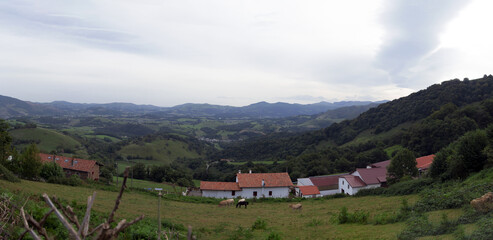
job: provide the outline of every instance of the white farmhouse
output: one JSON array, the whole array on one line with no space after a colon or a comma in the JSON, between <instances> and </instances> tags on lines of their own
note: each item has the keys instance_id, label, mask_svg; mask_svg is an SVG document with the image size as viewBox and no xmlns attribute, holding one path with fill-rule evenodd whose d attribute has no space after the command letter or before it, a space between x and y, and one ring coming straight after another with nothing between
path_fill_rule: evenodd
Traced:
<instances>
[{"instance_id":1,"label":"white farmhouse","mask_svg":"<svg viewBox=\"0 0 493 240\"><path fill-rule=\"evenodd\" d=\"M200 189L203 197L224 198L234 198L238 196L241 196L241 188L239 188L238 183L234 182L215 182L201 181Z\"/></svg>"},{"instance_id":2,"label":"white farmhouse","mask_svg":"<svg viewBox=\"0 0 493 240\"><path fill-rule=\"evenodd\" d=\"M339 193L343 193L347 194L352 195L356 194L359 190L364 189L382 187L386 186L387 167L390 163L390 160L377 163L371 165L366 168L358 168L353 172L349 175L341 176L339 179Z\"/></svg>"},{"instance_id":3,"label":"white farmhouse","mask_svg":"<svg viewBox=\"0 0 493 240\"><path fill-rule=\"evenodd\" d=\"M372 188L383 187L387 187L387 167L390 163L390 160L387 160L369 165L367 168L358 168L353 172L349 175L339 177L339 193L343 193L347 194L352 195L356 194L359 190ZM416 159L417 164L416 166L420 173L425 172L431 165L434 159L435 155L428 155Z\"/></svg>"},{"instance_id":4,"label":"white farmhouse","mask_svg":"<svg viewBox=\"0 0 493 240\"><path fill-rule=\"evenodd\" d=\"M236 197L247 198L258 198L262 197L271 198L285 198L289 196L290 189L293 187L293 184L288 174L289 173L238 173L236 177L236 182L211 182L201 181L201 188L202 196L206 197L225 198L232 198Z\"/></svg>"}]
</instances>

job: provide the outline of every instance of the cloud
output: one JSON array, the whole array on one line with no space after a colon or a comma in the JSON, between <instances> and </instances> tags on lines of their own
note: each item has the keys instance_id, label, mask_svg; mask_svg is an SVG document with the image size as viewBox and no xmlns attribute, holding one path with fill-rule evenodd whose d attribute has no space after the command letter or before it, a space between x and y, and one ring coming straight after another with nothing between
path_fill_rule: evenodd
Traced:
<instances>
[{"instance_id":1,"label":"cloud","mask_svg":"<svg viewBox=\"0 0 493 240\"><path fill-rule=\"evenodd\" d=\"M377 57L376 67L385 70L388 74L391 80L399 86L412 87L422 86L425 81L412 81L409 70L417 65L425 58L434 52L439 47L440 41L440 35L445 29L446 25L458 15L461 9L471 1L467 0L439 0L435 1L417 0L412 1L404 0L387 1L381 22L385 29L385 35L383 43Z\"/></svg>"}]
</instances>

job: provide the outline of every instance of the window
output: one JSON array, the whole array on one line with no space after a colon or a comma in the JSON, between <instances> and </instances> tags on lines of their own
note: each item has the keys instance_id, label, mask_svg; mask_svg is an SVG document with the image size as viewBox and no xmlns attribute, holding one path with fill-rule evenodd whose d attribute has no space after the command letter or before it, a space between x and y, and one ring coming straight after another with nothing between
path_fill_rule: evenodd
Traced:
<instances>
[{"instance_id":1,"label":"window","mask_svg":"<svg viewBox=\"0 0 493 240\"><path fill-rule=\"evenodd\" d=\"M272 196L272 191L269 191L269 196Z\"/></svg>"},{"instance_id":2,"label":"window","mask_svg":"<svg viewBox=\"0 0 493 240\"><path fill-rule=\"evenodd\" d=\"M257 197L257 191L254 191L253 194L254 197Z\"/></svg>"},{"instance_id":3,"label":"window","mask_svg":"<svg viewBox=\"0 0 493 240\"><path fill-rule=\"evenodd\" d=\"M232 196L235 196L235 191L232 191Z\"/></svg>"},{"instance_id":4,"label":"window","mask_svg":"<svg viewBox=\"0 0 493 240\"><path fill-rule=\"evenodd\" d=\"M68 162L70 160L66 159L65 158L65 162Z\"/></svg>"}]
</instances>

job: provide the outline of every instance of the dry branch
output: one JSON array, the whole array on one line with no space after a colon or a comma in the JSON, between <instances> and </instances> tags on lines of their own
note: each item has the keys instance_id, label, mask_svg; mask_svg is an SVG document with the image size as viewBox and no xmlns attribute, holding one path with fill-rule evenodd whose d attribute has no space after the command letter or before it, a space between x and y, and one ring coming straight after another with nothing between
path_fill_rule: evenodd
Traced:
<instances>
[{"instance_id":1,"label":"dry branch","mask_svg":"<svg viewBox=\"0 0 493 240\"><path fill-rule=\"evenodd\" d=\"M56 207L50 199L48 195L45 193L42 195L48 205L53 209L55 214L62 223L64 226L69 232L69 233L74 239L78 240L82 239L80 237L72 226L65 218Z\"/></svg>"},{"instance_id":2,"label":"dry branch","mask_svg":"<svg viewBox=\"0 0 493 240\"><path fill-rule=\"evenodd\" d=\"M41 240L41 239L35 232L32 228L30 228L27 222L26 217L23 206L20 210L21 215L25 229L30 233L33 238L33 239L37 240Z\"/></svg>"},{"instance_id":3,"label":"dry branch","mask_svg":"<svg viewBox=\"0 0 493 240\"><path fill-rule=\"evenodd\" d=\"M45 237L45 239L50 239L42 225L46 222L48 216L54 212L59 220L69 232L71 238L79 240L85 238L90 235L95 234L94 239L102 240L115 239L117 238L119 233L134 224L143 219L144 215L138 217L132 221L128 222L124 219L119 222L115 228L111 229L111 223L114 222L114 216L119 206L124 191L126 187L126 181L128 177L128 166L124 173L124 177L120 191L115 202L114 207L106 221L90 231L89 230L89 226L91 210L96 196L96 191L93 195L88 197L88 202L84 218L82 224L79 224L78 219L72 208L68 205L65 209L55 196L53 199L56 204L56 206L45 192L43 197L48 205L51 209L42 219L39 223L28 214L27 215L21 207L21 210L24 226L26 230L22 235L20 239L22 239L26 233L30 233L35 240L40 239L34 230L30 228L28 222L32 224L39 233ZM78 230L77 232L71 224L72 222ZM62 212L58 209L59 207Z\"/></svg>"},{"instance_id":4,"label":"dry branch","mask_svg":"<svg viewBox=\"0 0 493 240\"><path fill-rule=\"evenodd\" d=\"M96 196L96 192L94 192L93 195L88 197L88 202L85 215L83 220L82 224L79 229L78 234L84 238L84 237L88 235L89 225L90 219L90 215L93 203Z\"/></svg>"}]
</instances>

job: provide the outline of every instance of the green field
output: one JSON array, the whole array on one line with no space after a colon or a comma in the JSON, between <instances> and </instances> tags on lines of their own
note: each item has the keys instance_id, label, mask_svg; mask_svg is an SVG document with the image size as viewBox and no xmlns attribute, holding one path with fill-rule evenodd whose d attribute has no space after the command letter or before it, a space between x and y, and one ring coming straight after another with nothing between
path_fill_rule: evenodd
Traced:
<instances>
[{"instance_id":1,"label":"green field","mask_svg":"<svg viewBox=\"0 0 493 240\"><path fill-rule=\"evenodd\" d=\"M346 206L350 212L357 210L362 210L370 212L370 221L375 214L396 212L399 208L402 198L408 199L411 204L417 200L417 195L400 197L353 197L334 199L309 200L303 201L303 210L299 212L292 211L286 202L263 202L253 203L246 209L237 209L233 207L220 208L212 204L179 202L169 200L163 201L161 216L174 222L192 226L198 233L201 239L229 239L239 227L250 228L259 217L267 223L266 230L253 230L253 239L264 239L272 232L276 232L284 239L395 239L396 235L404 228L404 223L382 225L364 224L335 224L332 220L342 207ZM19 183L12 183L0 180L0 187L14 192L19 191L25 193L38 195L43 193L47 193L69 201L75 201L79 204L85 204L87 197L92 194L93 190L85 187L75 187L28 181L23 181ZM142 214L151 219L156 219L157 197L137 192L126 192L122 199L122 203L116 217L130 219ZM93 210L108 213L112 207L118 193L100 190L96 190L97 195ZM457 210L433 211L432 216L440 216L444 212L451 217L458 215ZM440 217L429 217L434 221Z\"/></svg>"},{"instance_id":2,"label":"green field","mask_svg":"<svg viewBox=\"0 0 493 240\"><path fill-rule=\"evenodd\" d=\"M269 165L274 163L274 161L252 161L252 163L257 164L265 164ZM247 163L248 162L228 162L228 164L235 165L243 165ZM285 162L287 161L277 161L279 165L280 164Z\"/></svg>"},{"instance_id":3,"label":"green field","mask_svg":"<svg viewBox=\"0 0 493 240\"><path fill-rule=\"evenodd\" d=\"M83 150L81 150L80 143L76 140L69 136L67 136L53 130L41 128L30 128L28 129L15 129L9 132L14 140L31 141L40 142L37 145L41 152L49 153L51 151L57 149L63 149L67 152L73 152L79 156L84 157L88 154ZM23 144L19 146L21 149L28 144Z\"/></svg>"},{"instance_id":4,"label":"green field","mask_svg":"<svg viewBox=\"0 0 493 240\"><path fill-rule=\"evenodd\" d=\"M179 186L174 187L170 184L153 182L151 181L142 180L138 179L134 179L128 178L127 182L127 186L129 187L141 189L145 189L152 188L150 189L158 188L162 188L164 192L175 193L175 191L179 193L183 192L187 189L184 187L177 187ZM118 177L118 183L121 184L123 180L123 177ZM116 185L117 180L116 176L113 177L113 181Z\"/></svg>"},{"instance_id":5,"label":"green field","mask_svg":"<svg viewBox=\"0 0 493 240\"><path fill-rule=\"evenodd\" d=\"M130 156L139 156L139 159L130 159L130 161L140 160L147 165L150 165L158 163L163 164L167 163L168 164L175 160L175 159L179 157L196 158L200 156L198 153L189 150L187 144L181 141L172 139L168 140L159 140L148 143L136 144L130 144L122 148L119 152L121 155L128 158ZM150 158L153 162L146 162L145 158Z\"/></svg>"}]
</instances>

